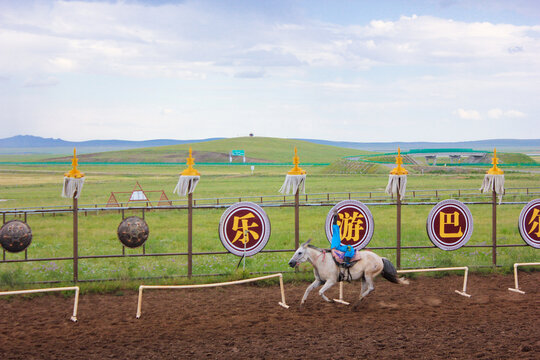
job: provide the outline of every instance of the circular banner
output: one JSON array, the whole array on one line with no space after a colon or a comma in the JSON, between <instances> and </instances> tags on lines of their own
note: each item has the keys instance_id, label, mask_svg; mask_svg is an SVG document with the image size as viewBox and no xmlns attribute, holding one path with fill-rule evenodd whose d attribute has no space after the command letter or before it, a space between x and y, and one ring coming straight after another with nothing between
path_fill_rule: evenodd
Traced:
<instances>
[{"instance_id":1,"label":"circular banner","mask_svg":"<svg viewBox=\"0 0 540 360\"><path fill-rule=\"evenodd\" d=\"M449 199L440 202L432 208L428 216L426 225L428 236L432 243L440 249L449 251L458 249L468 242L473 232L473 219L470 211L467 206L460 201Z\"/></svg>"},{"instance_id":2,"label":"circular banner","mask_svg":"<svg viewBox=\"0 0 540 360\"><path fill-rule=\"evenodd\" d=\"M358 250L364 248L370 241L373 235L374 227L374 221L371 213L367 206L361 202L356 200L345 200L336 204L328 213L325 224L325 230L327 239L331 244L332 234L332 224L334 212L338 212L338 219L337 223L340 228L340 236L342 245L349 245Z\"/></svg>"},{"instance_id":3,"label":"circular banner","mask_svg":"<svg viewBox=\"0 0 540 360\"><path fill-rule=\"evenodd\" d=\"M0 229L0 241L1 245L6 251L14 253L23 251L29 246L32 240L32 232L30 226L26 223L22 221L18 220L10 220L3 225Z\"/></svg>"},{"instance_id":4,"label":"circular banner","mask_svg":"<svg viewBox=\"0 0 540 360\"><path fill-rule=\"evenodd\" d=\"M518 225L521 236L526 243L531 246L535 248L540 249L540 199L534 199L524 206L520 214L519 219Z\"/></svg>"},{"instance_id":5,"label":"circular banner","mask_svg":"<svg viewBox=\"0 0 540 360\"><path fill-rule=\"evenodd\" d=\"M262 250L267 243L270 236L270 222L264 210L257 204L250 202L239 202L228 208L222 215L219 225L219 234L221 242L226 249L233 254L239 256L253 256Z\"/></svg>"},{"instance_id":6,"label":"circular banner","mask_svg":"<svg viewBox=\"0 0 540 360\"><path fill-rule=\"evenodd\" d=\"M119 239L124 246L131 248L135 248L143 245L149 236L149 228L146 222L142 218L135 216L130 216L122 221L119 225L117 229L117 234Z\"/></svg>"}]
</instances>

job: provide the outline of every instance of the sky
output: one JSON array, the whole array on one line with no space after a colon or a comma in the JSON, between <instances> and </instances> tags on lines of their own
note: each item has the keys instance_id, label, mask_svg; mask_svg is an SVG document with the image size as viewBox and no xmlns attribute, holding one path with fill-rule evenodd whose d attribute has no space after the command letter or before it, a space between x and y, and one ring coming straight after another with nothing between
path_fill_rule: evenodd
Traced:
<instances>
[{"instance_id":1,"label":"sky","mask_svg":"<svg viewBox=\"0 0 540 360\"><path fill-rule=\"evenodd\" d=\"M540 1L532 0L424 0L334 1L311 0L267 1L261 0L139 1L20 1L0 0L0 139L23 134L77 141L96 139L146 140L151 139L199 139L215 137L260 136L366 142L397 141L463 141L501 138L538 139L540 127Z\"/></svg>"}]
</instances>

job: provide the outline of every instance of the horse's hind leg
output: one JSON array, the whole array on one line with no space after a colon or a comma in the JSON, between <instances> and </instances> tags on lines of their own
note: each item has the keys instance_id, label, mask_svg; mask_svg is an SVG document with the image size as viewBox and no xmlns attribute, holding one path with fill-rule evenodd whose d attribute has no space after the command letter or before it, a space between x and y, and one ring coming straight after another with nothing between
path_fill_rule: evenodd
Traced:
<instances>
[{"instance_id":1,"label":"horse's hind leg","mask_svg":"<svg viewBox=\"0 0 540 360\"><path fill-rule=\"evenodd\" d=\"M327 302L332 302L334 301L330 299L323 293L335 284L335 281L333 281L327 280L323 287L319 290L319 293L322 298Z\"/></svg>"},{"instance_id":2,"label":"horse's hind leg","mask_svg":"<svg viewBox=\"0 0 540 360\"><path fill-rule=\"evenodd\" d=\"M361 282L361 291L359 297L359 299L354 303L353 308L356 309L358 308L360 304L363 299L363 295L367 290L369 288L367 283L365 275L362 275Z\"/></svg>"},{"instance_id":3,"label":"horse's hind leg","mask_svg":"<svg viewBox=\"0 0 540 360\"><path fill-rule=\"evenodd\" d=\"M363 280L362 283L362 290L361 294L360 299L361 300L374 290L373 276L365 275ZM367 289L365 289L364 283L364 281L367 286Z\"/></svg>"},{"instance_id":4,"label":"horse's hind leg","mask_svg":"<svg viewBox=\"0 0 540 360\"><path fill-rule=\"evenodd\" d=\"M315 288L321 285L322 283L322 281L318 279L315 279L313 283L307 288L301 301L300 307L301 306L305 303L305 302L310 292Z\"/></svg>"},{"instance_id":5,"label":"horse's hind leg","mask_svg":"<svg viewBox=\"0 0 540 360\"><path fill-rule=\"evenodd\" d=\"M361 285L360 300L362 299L362 295L367 289L367 285L366 280L364 275L363 274L361 281Z\"/></svg>"}]
</instances>

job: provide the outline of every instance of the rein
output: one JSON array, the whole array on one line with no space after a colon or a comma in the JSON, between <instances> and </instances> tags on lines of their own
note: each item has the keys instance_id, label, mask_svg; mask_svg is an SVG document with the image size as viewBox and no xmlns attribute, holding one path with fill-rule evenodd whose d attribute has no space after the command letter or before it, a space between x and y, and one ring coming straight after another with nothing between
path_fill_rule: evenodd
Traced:
<instances>
[{"instance_id":1,"label":"rein","mask_svg":"<svg viewBox=\"0 0 540 360\"><path fill-rule=\"evenodd\" d=\"M318 255L317 258L320 258L322 255L322 261L324 261L326 253L327 252L323 249L320 250L323 250L320 252L322 253Z\"/></svg>"}]
</instances>

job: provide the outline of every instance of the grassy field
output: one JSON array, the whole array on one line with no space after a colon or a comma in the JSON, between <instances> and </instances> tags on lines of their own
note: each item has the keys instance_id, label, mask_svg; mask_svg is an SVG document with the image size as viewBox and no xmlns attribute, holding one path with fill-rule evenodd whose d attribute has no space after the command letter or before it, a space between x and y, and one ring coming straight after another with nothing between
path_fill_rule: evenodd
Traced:
<instances>
[{"instance_id":1,"label":"grassy field","mask_svg":"<svg viewBox=\"0 0 540 360\"><path fill-rule=\"evenodd\" d=\"M176 204L185 204L185 199L179 199L172 191L184 166L172 165L154 166L132 165L85 165L78 168L87 175L80 202L80 207L106 203L111 192L131 191L138 181L145 190L164 190L170 199L181 200ZM0 165L0 207L6 209L71 205L71 200L60 198L63 175L70 166L50 165ZM236 198L250 196L279 195L278 191L290 166L272 166L256 165L252 175L250 165L212 166L197 164L196 168L201 172L201 180L195 192L194 199L225 197ZM98 259L81 259L79 263L79 279L117 279L123 282L133 278L181 276L187 274L187 259L184 255L159 257ZM72 214L58 215L30 215L27 219L35 237L28 251L29 258L72 256ZM79 229L79 256L122 254L122 247L116 236L116 230L122 216L116 211L80 214ZM146 212L146 219L150 228L150 237L146 245L146 253L187 252L187 212L183 210L156 211ZM306 190L308 194L334 192L383 191L388 179L387 173L363 175L345 174L333 174L329 166L303 166L308 173ZM491 250L487 248L463 248L449 253L436 249L419 249L403 250L402 267L459 266L487 266L491 264ZM15 286L24 282L57 280L68 281L72 280L72 261L46 261L25 263L0 263L0 287ZM409 197L413 190L432 189L479 189L483 174L410 174L407 186ZM219 239L217 228L223 209L194 209L194 252L225 251ZM431 245L426 233L425 224L431 205L410 205L403 208L402 246ZM265 207L272 225L272 233L266 249L289 249L294 247L294 209ZM300 241L312 238L315 245L328 247L323 228L330 206L302 207L300 211ZM395 206L370 206L375 222L375 233L369 247L395 246L396 230L396 215ZM498 207L498 243L503 244L524 244L516 225L522 205L505 205ZM227 274L235 277L238 258L232 254L195 256L193 266L194 274ZM470 205L474 218L474 232L469 245L491 244L491 205ZM288 271L287 262L292 253L261 253L246 260L246 270L255 272L276 271ZM498 249L498 261L507 271L514 262L538 261L538 251L530 247ZM506 171L506 188L529 187L540 187L539 174ZM395 250L376 251L395 263ZM307 159L316 159L320 148L310 152L304 149ZM301 276L309 277L310 265L301 267ZM24 259L24 254L6 254L7 259ZM140 254L142 249L126 249L126 254ZM528 201L535 197L530 195L515 200ZM292 149L286 149L283 154L292 155ZM489 202L489 195L479 198ZM118 201L127 201L127 195Z\"/></svg>"},{"instance_id":2,"label":"grassy field","mask_svg":"<svg viewBox=\"0 0 540 360\"><path fill-rule=\"evenodd\" d=\"M171 194L177 180L178 169L171 167L119 167L89 166L85 171L87 177L80 204L106 203L111 191L130 191L138 180L145 190L165 190L169 198L177 198ZM262 195L277 195L288 167L257 167L254 176L247 167L200 167L202 177L194 198L239 197ZM1 197L9 200L2 203L5 208L59 205L68 207L72 201L60 197L62 172L53 168L19 168L17 173L3 170L0 176L2 187ZM102 259L80 260L79 270L81 279L156 277L187 274L187 258L177 257ZM68 257L72 255L72 218L70 214L54 216L31 215L28 220L35 236L29 250L29 257ZM116 229L121 219L119 212L100 212L100 215L81 213L79 228L79 256L121 254L121 246L116 236ZM181 252L187 251L187 214L185 210L146 212L146 219L152 232L146 247L147 253ZM403 267L418 267L460 265L490 265L492 250L480 248L445 252L434 249L404 251L402 261ZM387 175L339 175L317 174L323 170L316 167L308 167L307 193L385 190ZM0 264L0 283L5 285L31 281L62 280L69 281L72 276L72 261L53 261L10 264ZM194 216L194 252L223 251L216 227L224 209L196 209ZM272 227L272 234L266 249L294 248L294 213L292 208L266 208ZM478 188L483 176L477 175L447 176L443 175L410 175L407 191L442 188L469 189ZM425 229L425 223L431 205L404 206L402 236L403 246L430 245ZM300 236L302 241L312 238L315 244L322 247L328 246L323 230L324 223L329 207L301 207ZM395 206L370 206L377 227L370 246L395 246ZM522 205L503 205L498 208L498 243L519 244L523 243L515 226ZM234 274L238 258L232 255L195 256L193 267L195 274L221 273ZM475 229L469 244L489 244L491 240L491 205L471 205ZM262 253L246 260L248 271L287 271L287 261L291 254L275 253ZM517 261L537 261L537 250L526 248L499 249L498 263L508 267ZM513 173L506 176L506 187L539 186L537 175ZM395 250L386 250L379 253L395 261ZM23 259L25 254L7 254L7 259ZM126 249L127 254L141 253L142 249Z\"/></svg>"}]
</instances>

